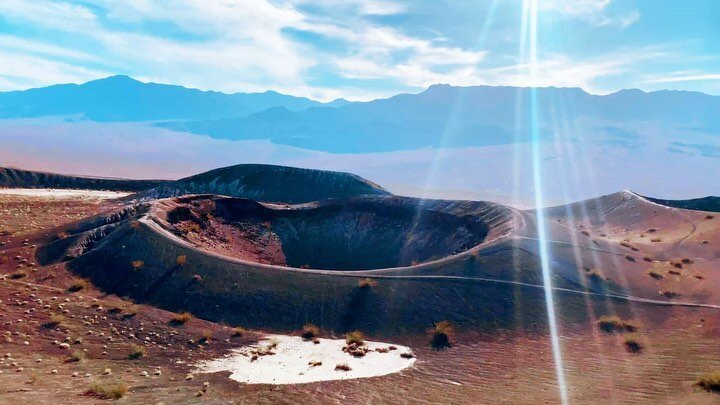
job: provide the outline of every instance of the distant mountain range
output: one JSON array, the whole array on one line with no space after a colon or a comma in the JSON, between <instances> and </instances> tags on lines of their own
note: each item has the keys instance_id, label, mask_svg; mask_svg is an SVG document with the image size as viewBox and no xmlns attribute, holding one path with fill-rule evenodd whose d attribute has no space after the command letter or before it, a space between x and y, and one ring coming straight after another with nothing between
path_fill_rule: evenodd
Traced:
<instances>
[{"instance_id":1,"label":"distant mountain range","mask_svg":"<svg viewBox=\"0 0 720 405\"><path fill-rule=\"evenodd\" d=\"M212 120L167 122L160 126L223 139L269 139L276 143L331 152L374 152L435 147L487 146L526 141L528 110L520 111L521 120L517 120L517 99L529 101L530 89L524 88L479 86L475 87L455 87L447 85L435 85L418 94L402 94L390 98L352 104L337 108L309 108L298 112L278 107L243 117ZM691 92L665 91L646 93L639 90L625 90L605 96L592 95L576 88L541 88L537 90L539 104L539 117L543 136L548 137L561 125L570 124L580 118L592 120L621 142L632 142L635 137L626 124L648 122L700 130L720 132L720 97Z\"/></svg>"},{"instance_id":2,"label":"distant mountain range","mask_svg":"<svg viewBox=\"0 0 720 405\"><path fill-rule=\"evenodd\" d=\"M141 82L125 76L113 76L79 85L69 84L29 90L0 93L0 118L19 118L67 115L100 122L123 121L144 121L169 129L231 140L269 140L276 144L337 153L383 152L434 147L455 147L501 145L528 141L528 120L529 88L479 86L469 87L434 85L419 94L401 94L385 99L352 103L342 99L327 103L272 92L228 94L190 89L184 87ZM602 142L624 148L632 148L649 141L636 133L638 128L646 129L656 127L666 132L661 143L678 153L692 151L710 157L720 157L720 145L706 137L720 135L720 97L696 92L623 90L606 96L593 95L577 88L550 88L537 88L540 136L550 140L560 132L586 142ZM682 134L688 132L704 135L699 139L689 139ZM660 142L656 136L651 142Z\"/></svg>"},{"instance_id":3,"label":"distant mountain range","mask_svg":"<svg viewBox=\"0 0 720 405\"><path fill-rule=\"evenodd\" d=\"M307 98L290 96L271 91L260 93L241 93L229 94L187 88L180 86L141 82L126 76L118 75L77 85L73 84L62 84L22 91L0 92L0 118L31 118L47 116L75 115L98 122L127 121L152 121L174 119L212 119L244 116L255 113L274 107L281 107L291 111L303 110L310 107L327 106L335 107L348 104L347 100L339 99L329 103L321 103Z\"/></svg>"}]
</instances>

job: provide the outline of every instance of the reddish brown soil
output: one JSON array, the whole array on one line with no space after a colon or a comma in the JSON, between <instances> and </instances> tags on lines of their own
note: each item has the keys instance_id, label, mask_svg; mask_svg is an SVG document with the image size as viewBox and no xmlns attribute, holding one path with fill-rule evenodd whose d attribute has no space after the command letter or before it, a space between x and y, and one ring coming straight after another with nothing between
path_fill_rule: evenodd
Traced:
<instances>
[{"instance_id":1,"label":"reddish brown soil","mask_svg":"<svg viewBox=\"0 0 720 405\"><path fill-rule=\"evenodd\" d=\"M78 404L103 401L85 394L93 384L110 385L121 383L129 388L122 403L413 403L497 403L518 404L559 403L550 342L544 329L532 333L511 328L484 335L459 330L450 349L439 351L431 349L422 331L397 342L410 345L418 358L416 366L401 373L376 378L286 386L244 385L231 381L223 374L194 376L192 380L184 379L195 361L215 357L258 337L251 331L242 338L230 337L233 329L194 318L181 326L171 326L172 313L103 294L90 285L74 293L68 290L78 280L61 265L41 267L32 264L36 232L52 233L54 226L113 208L109 203L90 203L80 200L56 201L0 196L0 231L6 231L0 251L0 310L0 403ZM717 310L632 304L628 317L637 324L644 347L640 354L630 354L624 347L622 334L609 334L599 331L591 314L584 323L568 322L564 315L565 302L558 301L561 342L570 403L720 403L720 395L697 390L693 384L698 375L718 369L720 362L720 318ZM146 354L135 361L127 358L137 345L146 347ZM72 353L87 350L85 359L78 362L65 362ZM53 315L64 315L59 325L45 326ZM70 350L52 343L70 337ZM208 344L195 343L206 333L212 336ZM607 313L614 313L617 303L607 301ZM11 280L9 274L24 270L25 276ZM695 232L713 232L712 227Z\"/></svg>"},{"instance_id":2,"label":"reddish brown soil","mask_svg":"<svg viewBox=\"0 0 720 405\"><path fill-rule=\"evenodd\" d=\"M181 207L192 207L193 213L193 219L182 220L173 224L175 232L193 244L206 250L236 258L253 262L277 265L287 265L281 242L277 234L273 233L269 222L262 223L242 222L229 222L214 215L215 203L211 200L198 199L185 204L174 206L170 209ZM203 221L198 220L198 215L203 215Z\"/></svg>"}]
</instances>

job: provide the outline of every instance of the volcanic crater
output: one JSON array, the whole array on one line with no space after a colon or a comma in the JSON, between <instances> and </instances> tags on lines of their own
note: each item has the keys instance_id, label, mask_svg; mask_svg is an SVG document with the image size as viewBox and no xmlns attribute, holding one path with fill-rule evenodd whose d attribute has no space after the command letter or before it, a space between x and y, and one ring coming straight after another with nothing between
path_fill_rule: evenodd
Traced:
<instances>
[{"instance_id":1,"label":"volcanic crater","mask_svg":"<svg viewBox=\"0 0 720 405\"><path fill-rule=\"evenodd\" d=\"M488 235L490 226L478 216L457 214L427 209L420 200L386 197L362 197L294 205L262 203L247 199L206 195L161 200L155 216L163 227L185 240L205 250L244 261L273 265L324 270L366 270L408 266L438 259L465 251L482 243Z\"/></svg>"}]
</instances>

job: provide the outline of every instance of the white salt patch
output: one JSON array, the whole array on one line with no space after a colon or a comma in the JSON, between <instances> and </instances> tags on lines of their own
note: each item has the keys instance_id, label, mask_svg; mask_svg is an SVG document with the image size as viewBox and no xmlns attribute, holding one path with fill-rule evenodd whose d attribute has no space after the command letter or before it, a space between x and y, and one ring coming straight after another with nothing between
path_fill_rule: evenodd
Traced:
<instances>
[{"instance_id":1,"label":"white salt patch","mask_svg":"<svg viewBox=\"0 0 720 405\"><path fill-rule=\"evenodd\" d=\"M231 371L230 378L236 381L251 384L291 384L373 377L395 373L409 367L415 362L415 358L407 359L400 357L401 353L411 352L408 347L396 345L397 350L381 353L370 351L363 357L355 357L342 351L345 341L341 339L319 339L320 343L315 344L296 336L276 335L268 335L259 344L236 349L229 356L199 363L195 372L210 373L225 371ZM256 361L251 361L251 350L266 347L273 342L278 342L273 355L259 356ZM365 341L366 345L369 349L386 348L391 344ZM352 369L349 371L334 370L338 364L346 364ZM322 361L322 365L313 367L308 363Z\"/></svg>"},{"instance_id":2,"label":"white salt patch","mask_svg":"<svg viewBox=\"0 0 720 405\"><path fill-rule=\"evenodd\" d=\"M97 199L107 199L124 197L132 193L111 191L91 190L65 189L33 189L11 188L0 188L0 195L30 196L34 197L51 198L74 198Z\"/></svg>"}]
</instances>

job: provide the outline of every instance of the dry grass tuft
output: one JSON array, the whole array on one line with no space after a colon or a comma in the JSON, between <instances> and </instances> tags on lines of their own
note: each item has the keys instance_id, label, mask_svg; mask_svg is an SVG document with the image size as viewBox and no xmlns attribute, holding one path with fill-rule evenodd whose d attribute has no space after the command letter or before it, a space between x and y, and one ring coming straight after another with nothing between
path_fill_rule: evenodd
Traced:
<instances>
[{"instance_id":1,"label":"dry grass tuft","mask_svg":"<svg viewBox=\"0 0 720 405\"><path fill-rule=\"evenodd\" d=\"M128 356L128 359L133 360L135 360L139 359L147 354L146 348L143 346L138 346L136 345Z\"/></svg>"},{"instance_id":2,"label":"dry grass tuft","mask_svg":"<svg viewBox=\"0 0 720 405\"><path fill-rule=\"evenodd\" d=\"M144 265L144 261L140 260L136 260L131 263L133 269L137 270L143 267Z\"/></svg>"},{"instance_id":3,"label":"dry grass tuft","mask_svg":"<svg viewBox=\"0 0 720 405\"><path fill-rule=\"evenodd\" d=\"M319 336L320 332L319 328L313 324L306 324L302 329L301 333L301 337L305 340L312 340Z\"/></svg>"},{"instance_id":4,"label":"dry grass tuft","mask_svg":"<svg viewBox=\"0 0 720 405\"><path fill-rule=\"evenodd\" d=\"M187 256L185 255L181 255L176 258L176 265L178 266L182 266L186 264L187 260Z\"/></svg>"},{"instance_id":5,"label":"dry grass tuft","mask_svg":"<svg viewBox=\"0 0 720 405\"><path fill-rule=\"evenodd\" d=\"M213 336L212 332L209 330L204 330L201 336L198 340L198 343L201 344L206 344L210 342Z\"/></svg>"},{"instance_id":6,"label":"dry grass tuft","mask_svg":"<svg viewBox=\"0 0 720 405\"><path fill-rule=\"evenodd\" d=\"M695 386L710 392L715 392L720 393L720 371L715 371L703 375L698 378L695 384Z\"/></svg>"},{"instance_id":7,"label":"dry grass tuft","mask_svg":"<svg viewBox=\"0 0 720 405\"><path fill-rule=\"evenodd\" d=\"M241 337L247 333L247 331L245 328L239 327L235 327L232 332L231 337Z\"/></svg>"},{"instance_id":8,"label":"dry grass tuft","mask_svg":"<svg viewBox=\"0 0 720 405\"><path fill-rule=\"evenodd\" d=\"M82 361L87 357L85 352L83 351L74 351L70 356L65 359L65 362L68 363L78 362Z\"/></svg>"},{"instance_id":9,"label":"dry grass tuft","mask_svg":"<svg viewBox=\"0 0 720 405\"><path fill-rule=\"evenodd\" d=\"M107 384L103 385L101 384L96 384L92 386L89 390L85 392L85 395L95 397L101 399L113 399L117 400L123 397L127 394L128 389L126 385L122 383L111 385Z\"/></svg>"},{"instance_id":10,"label":"dry grass tuft","mask_svg":"<svg viewBox=\"0 0 720 405\"><path fill-rule=\"evenodd\" d=\"M65 317L61 315L55 314L53 314L47 322L43 323L43 325L42 326L49 329L54 328L59 326L65 321Z\"/></svg>"},{"instance_id":11,"label":"dry grass tuft","mask_svg":"<svg viewBox=\"0 0 720 405\"><path fill-rule=\"evenodd\" d=\"M647 274L651 277L655 279L659 280L663 278L663 275L660 273L654 270L649 270Z\"/></svg>"},{"instance_id":12,"label":"dry grass tuft","mask_svg":"<svg viewBox=\"0 0 720 405\"><path fill-rule=\"evenodd\" d=\"M67 291L71 293L78 292L83 290L87 288L89 285L88 281L83 279L81 279L74 282L68 287Z\"/></svg>"},{"instance_id":13,"label":"dry grass tuft","mask_svg":"<svg viewBox=\"0 0 720 405\"><path fill-rule=\"evenodd\" d=\"M188 312L180 312L182 313L175 314L168 323L172 326L178 326L183 325L187 322L192 319L193 315Z\"/></svg>"},{"instance_id":14,"label":"dry grass tuft","mask_svg":"<svg viewBox=\"0 0 720 405\"><path fill-rule=\"evenodd\" d=\"M681 295L680 293L674 291L668 290L661 290L663 291L659 291L659 294L664 296L667 298L675 298Z\"/></svg>"},{"instance_id":15,"label":"dry grass tuft","mask_svg":"<svg viewBox=\"0 0 720 405\"><path fill-rule=\"evenodd\" d=\"M12 279L19 279L27 277L28 273L27 272L23 270L20 270L9 274L9 278Z\"/></svg>"},{"instance_id":16,"label":"dry grass tuft","mask_svg":"<svg viewBox=\"0 0 720 405\"><path fill-rule=\"evenodd\" d=\"M597 269L593 268L585 268L586 276L590 281L599 282L604 281L607 279L603 272Z\"/></svg>"},{"instance_id":17,"label":"dry grass tuft","mask_svg":"<svg viewBox=\"0 0 720 405\"><path fill-rule=\"evenodd\" d=\"M638 329L637 325L631 321L623 319L616 315L603 315L598 319L597 324L599 328L603 331L608 333L619 332L633 332Z\"/></svg>"},{"instance_id":18,"label":"dry grass tuft","mask_svg":"<svg viewBox=\"0 0 720 405\"><path fill-rule=\"evenodd\" d=\"M363 345L364 343L364 336L362 332L358 330L357 330L350 332L346 333L345 338L347 344L350 345L350 344Z\"/></svg>"},{"instance_id":19,"label":"dry grass tuft","mask_svg":"<svg viewBox=\"0 0 720 405\"><path fill-rule=\"evenodd\" d=\"M368 289L376 287L379 283L377 281L371 278L366 278L359 280L358 285L359 288L364 289Z\"/></svg>"},{"instance_id":20,"label":"dry grass tuft","mask_svg":"<svg viewBox=\"0 0 720 405\"><path fill-rule=\"evenodd\" d=\"M431 346L436 349L442 349L447 348L451 346L450 338L454 333L454 329L452 325L449 321L440 321L435 323L433 327L427 330L431 337Z\"/></svg>"},{"instance_id":21,"label":"dry grass tuft","mask_svg":"<svg viewBox=\"0 0 720 405\"><path fill-rule=\"evenodd\" d=\"M624 340L624 344L628 352L636 354L640 353L644 349L644 345L638 335L634 333L630 333L625 336Z\"/></svg>"},{"instance_id":22,"label":"dry grass tuft","mask_svg":"<svg viewBox=\"0 0 720 405\"><path fill-rule=\"evenodd\" d=\"M349 365L345 363L341 364L339 364L335 366L335 371L343 371L348 372L346 371L351 371L351 369Z\"/></svg>"}]
</instances>

